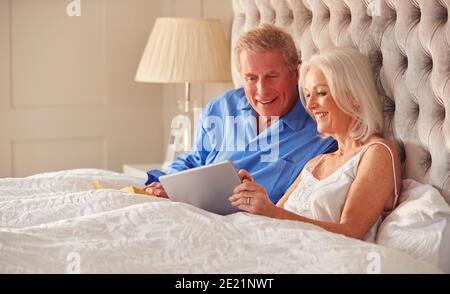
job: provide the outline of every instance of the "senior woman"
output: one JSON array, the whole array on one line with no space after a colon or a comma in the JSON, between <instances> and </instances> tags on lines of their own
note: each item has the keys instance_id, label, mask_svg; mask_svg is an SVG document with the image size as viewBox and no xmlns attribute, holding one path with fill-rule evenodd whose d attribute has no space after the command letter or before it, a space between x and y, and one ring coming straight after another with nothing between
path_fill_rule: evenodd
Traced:
<instances>
[{"instance_id":1,"label":"senior woman","mask_svg":"<svg viewBox=\"0 0 450 294\"><path fill-rule=\"evenodd\" d=\"M338 143L338 150L333 153L320 155L308 162L294 183L276 205L271 202L263 186L254 182L250 174L244 170L239 171L243 183L237 186L229 199L232 205L248 212L281 219L296 220L317 225L329 231L368 241L374 241L376 231L384 213L388 212L394 208L401 188L401 172L399 155L393 143L381 136L383 121L381 107L369 61L365 56L355 49L349 48L332 48L315 55L301 67L299 88L303 92L302 103L316 121L318 130L324 137L333 137Z\"/></svg>"}]
</instances>

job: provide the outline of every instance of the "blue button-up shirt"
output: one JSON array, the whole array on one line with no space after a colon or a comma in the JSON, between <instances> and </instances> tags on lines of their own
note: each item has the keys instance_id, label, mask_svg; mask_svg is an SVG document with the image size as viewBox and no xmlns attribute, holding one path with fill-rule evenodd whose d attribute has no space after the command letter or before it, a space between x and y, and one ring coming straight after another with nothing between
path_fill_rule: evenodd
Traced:
<instances>
[{"instance_id":1,"label":"blue button-up shirt","mask_svg":"<svg viewBox=\"0 0 450 294\"><path fill-rule=\"evenodd\" d=\"M268 128L258 134L256 121L257 114L247 100L243 88L239 88L225 93L212 101L206 106L194 137L193 150L176 158L169 167L168 174L225 160L231 160L237 168L248 170L256 182L264 186L271 200L276 203L292 184L308 161L318 155L336 150L337 144L332 138L322 139L317 131L316 123L305 110L299 99L288 113L281 117ZM152 171L148 171L149 180L152 176Z\"/></svg>"}]
</instances>

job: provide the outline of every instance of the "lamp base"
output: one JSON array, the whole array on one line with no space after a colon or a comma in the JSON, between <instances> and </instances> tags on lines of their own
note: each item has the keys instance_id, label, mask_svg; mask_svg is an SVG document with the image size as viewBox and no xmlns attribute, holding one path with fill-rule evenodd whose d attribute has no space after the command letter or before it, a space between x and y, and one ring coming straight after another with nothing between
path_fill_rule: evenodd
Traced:
<instances>
[{"instance_id":1,"label":"lamp base","mask_svg":"<svg viewBox=\"0 0 450 294\"><path fill-rule=\"evenodd\" d=\"M190 151L191 149L192 136L191 125L191 113L186 113L188 114L178 115L173 118L171 125L171 129L168 147L167 148L166 157L162 168L166 171L169 165L174 161L176 157Z\"/></svg>"},{"instance_id":2,"label":"lamp base","mask_svg":"<svg viewBox=\"0 0 450 294\"><path fill-rule=\"evenodd\" d=\"M184 101L178 100L177 103L178 109L182 114L176 116L172 119L170 137L165 160L162 168L167 171L168 166L180 155L190 151L194 136L194 131L197 125L197 122L201 116L202 111L201 107L196 106L196 99L191 104L190 91L190 82L185 82L185 97Z\"/></svg>"}]
</instances>

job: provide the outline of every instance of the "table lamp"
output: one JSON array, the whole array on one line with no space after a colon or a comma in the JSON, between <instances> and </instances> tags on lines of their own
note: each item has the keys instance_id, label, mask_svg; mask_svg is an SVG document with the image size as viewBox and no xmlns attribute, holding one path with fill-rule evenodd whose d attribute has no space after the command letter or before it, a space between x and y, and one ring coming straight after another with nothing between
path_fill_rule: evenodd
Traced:
<instances>
[{"instance_id":1,"label":"table lamp","mask_svg":"<svg viewBox=\"0 0 450 294\"><path fill-rule=\"evenodd\" d=\"M200 82L227 82L231 81L230 46L226 40L220 20L211 19L190 18L157 18L136 73L135 81L140 82L169 83L185 83L185 91L183 115L177 117L172 121L171 132L164 168L175 158L176 152L183 148L184 152L190 150L191 127L192 115L190 92L190 84Z\"/></svg>"}]
</instances>

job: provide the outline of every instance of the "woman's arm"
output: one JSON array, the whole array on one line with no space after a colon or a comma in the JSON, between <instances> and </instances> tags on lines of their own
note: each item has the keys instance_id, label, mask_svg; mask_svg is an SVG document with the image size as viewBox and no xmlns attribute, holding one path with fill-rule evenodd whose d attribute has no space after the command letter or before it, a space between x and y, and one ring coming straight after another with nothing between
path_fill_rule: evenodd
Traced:
<instances>
[{"instance_id":1,"label":"woman's arm","mask_svg":"<svg viewBox=\"0 0 450 294\"><path fill-rule=\"evenodd\" d=\"M363 239L366 234L375 223L381 214L386 204L393 202L394 192L394 179L392 165L392 160L388 150L384 147L380 145L373 145L364 154L360 162L355 180L350 187L339 223L332 223L315 220L310 219L285 210L278 207L272 210L270 216L275 218L296 220L317 225L329 231L341 234L358 239ZM396 178L400 181L401 177L399 164L400 160L395 148L391 145L391 149L394 155L394 160L396 167ZM398 187L400 182L397 182Z\"/></svg>"},{"instance_id":2,"label":"woman's arm","mask_svg":"<svg viewBox=\"0 0 450 294\"><path fill-rule=\"evenodd\" d=\"M281 219L296 220L317 225L331 232L345 235L352 238L363 239L366 234L377 220L384 208L386 203L390 203L394 193L394 184L392 166L392 161L389 152L385 147L378 145L373 145L365 153L360 162L355 180L350 187L339 223L333 223L310 219L293 213L271 203L263 187L253 182L244 183L238 186L234 191L234 195L229 198L232 204L243 210L253 213ZM396 162L399 161L397 152L393 152ZM250 198L250 206L245 198ZM401 179L400 174L397 174L397 179ZM397 167L395 172L399 173L400 171Z\"/></svg>"},{"instance_id":3,"label":"woman's arm","mask_svg":"<svg viewBox=\"0 0 450 294\"><path fill-rule=\"evenodd\" d=\"M393 161L389 152L384 146L377 144L369 147L362 157L359 164L357 174L354 181L350 187L342 213L340 223L348 227L350 234L356 238L363 238L364 236L376 222L384 209L392 209L395 196L394 181ZM387 140L383 139L382 142L388 145L393 154L394 158L395 175L397 182L398 193L400 193L401 181L401 174L400 159L396 148Z\"/></svg>"}]
</instances>

